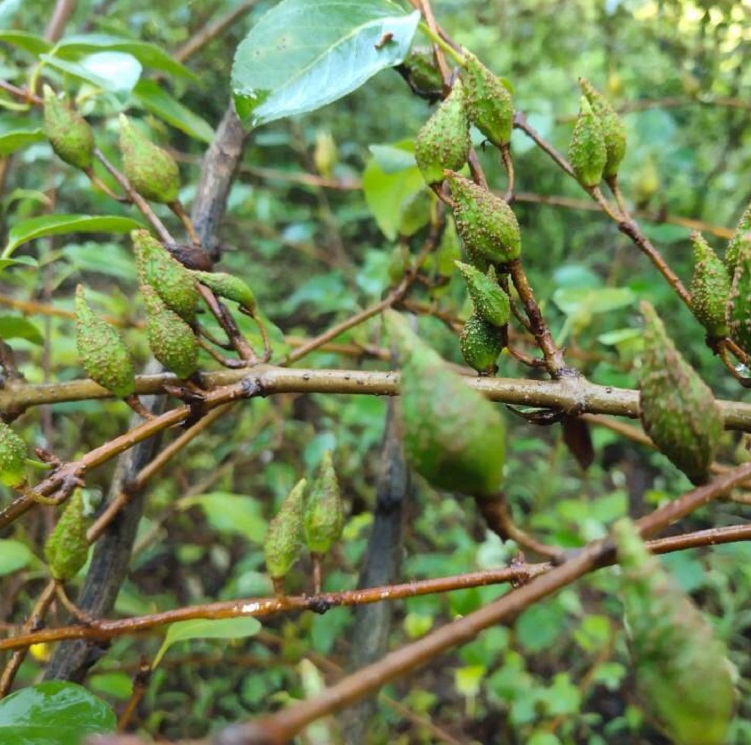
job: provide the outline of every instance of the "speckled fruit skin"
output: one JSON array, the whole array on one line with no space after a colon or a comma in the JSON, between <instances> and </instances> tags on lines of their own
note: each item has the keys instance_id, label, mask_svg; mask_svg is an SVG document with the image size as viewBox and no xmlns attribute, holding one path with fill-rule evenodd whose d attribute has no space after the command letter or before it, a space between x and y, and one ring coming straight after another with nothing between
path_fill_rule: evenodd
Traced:
<instances>
[{"instance_id":1,"label":"speckled fruit skin","mask_svg":"<svg viewBox=\"0 0 751 745\"><path fill-rule=\"evenodd\" d=\"M711 627L695 605L666 572L661 562L649 552L630 520L624 519L615 524L613 531L617 546L619 563L622 569L621 584L631 655L636 671L636 682L645 708L666 732L672 741L681 745L725 745L735 707L736 695L733 682L734 674L725 645L715 637Z\"/></svg>"},{"instance_id":2,"label":"speckled fruit skin","mask_svg":"<svg viewBox=\"0 0 751 745\"><path fill-rule=\"evenodd\" d=\"M73 578L85 564L88 556L89 544L86 535L86 526L83 511L83 503L81 491L77 489L71 497L53 531L50 535L45 545L45 557L50 567L53 577L58 580L68 580Z\"/></svg>"},{"instance_id":3,"label":"speckled fruit skin","mask_svg":"<svg viewBox=\"0 0 751 745\"><path fill-rule=\"evenodd\" d=\"M614 178L625 155L627 147L626 129L624 123L604 96L585 78L580 78L579 82L583 92L596 116L599 118L603 134L606 150L606 161L603 172L604 178L609 179Z\"/></svg>"},{"instance_id":4,"label":"speckled fruit skin","mask_svg":"<svg viewBox=\"0 0 751 745\"><path fill-rule=\"evenodd\" d=\"M303 523L303 532L306 545L313 554L326 554L341 535L344 524L344 509L339 485L331 453L327 450L324 454L318 474L312 484L304 506Z\"/></svg>"},{"instance_id":5,"label":"speckled fruit skin","mask_svg":"<svg viewBox=\"0 0 751 745\"><path fill-rule=\"evenodd\" d=\"M465 92L461 79L457 79L450 93L420 130L415 142L415 156L418 167L429 186L444 181L444 169L459 170L466 164L470 146L469 121L466 109Z\"/></svg>"},{"instance_id":6,"label":"speckled fruit skin","mask_svg":"<svg viewBox=\"0 0 751 745\"><path fill-rule=\"evenodd\" d=\"M738 242L738 250L735 265L735 270L726 307L726 320L730 337L748 354L751 350L751 233L748 237Z\"/></svg>"},{"instance_id":7,"label":"speckled fruit skin","mask_svg":"<svg viewBox=\"0 0 751 745\"><path fill-rule=\"evenodd\" d=\"M193 273L172 257L156 238L145 230L136 230L131 233L134 249L139 283L149 285L169 308L190 324L195 318L196 309L200 296Z\"/></svg>"},{"instance_id":8,"label":"speckled fruit skin","mask_svg":"<svg viewBox=\"0 0 751 745\"><path fill-rule=\"evenodd\" d=\"M4 422L0 419L0 483L11 488L16 488L22 485L26 479L25 463L27 450L24 441Z\"/></svg>"},{"instance_id":9,"label":"speckled fruit skin","mask_svg":"<svg viewBox=\"0 0 751 745\"><path fill-rule=\"evenodd\" d=\"M490 142L498 147L506 146L510 141L513 128L514 107L510 93L497 77L489 70L472 54L465 52L466 66L467 107L470 120Z\"/></svg>"},{"instance_id":10,"label":"speckled fruit skin","mask_svg":"<svg viewBox=\"0 0 751 745\"><path fill-rule=\"evenodd\" d=\"M494 374L497 368L496 361L505 346L503 332L497 327L487 322L476 314L472 314L465 323L460 337L460 347L462 355L466 363L482 375Z\"/></svg>"},{"instance_id":11,"label":"speckled fruit skin","mask_svg":"<svg viewBox=\"0 0 751 745\"><path fill-rule=\"evenodd\" d=\"M199 345L192 329L181 317L165 305L157 293L148 284L141 287L147 311L149 345L156 359L169 370L180 378L189 378L197 369Z\"/></svg>"},{"instance_id":12,"label":"speckled fruit skin","mask_svg":"<svg viewBox=\"0 0 751 745\"><path fill-rule=\"evenodd\" d=\"M218 272L192 271L192 274L200 283L206 286L219 296L237 303L250 311L255 310L255 299L254 294L250 287L242 280L230 274Z\"/></svg>"},{"instance_id":13,"label":"speckled fruit skin","mask_svg":"<svg viewBox=\"0 0 751 745\"><path fill-rule=\"evenodd\" d=\"M694 267L691 285L691 307L695 316L704 327L710 338L723 338L729 333L725 315L730 292L730 280L723 263L700 234L695 232L692 236Z\"/></svg>"},{"instance_id":14,"label":"speckled fruit skin","mask_svg":"<svg viewBox=\"0 0 751 745\"><path fill-rule=\"evenodd\" d=\"M499 410L478 392L472 389L431 349L412 333L400 315L392 311L386 314L389 332L402 357L400 416L406 456L413 468L437 489L464 493L481 500L494 497L501 487L505 454L505 426Z\"/></svg>"},{"instance_id":15,"label":"speckled fruit skin","mask_svg":"<svg viewBox=\"0 0 751 745\"><path fill-rule=\"evenodd\" d=\"M281 580L285 577L300 556L302 545L302 521L305 493L307 481L302 478L289 493L282 504L278 513L269 523L264 545L265 562L269 576L273 579Z\"/></svg>"},{"instance_id":16,"label":"speckled fruit skin","mask_svg":"<svg viewBox=\"0 0 751 745\"><path fill-rule=\"evenodd\" d=\"M582 97L580 101L580 110L569 145L568 156L574 173L581 184L587 187L594 187L600 183L607 160L607 152L603 130L600 122L586 98Z\"/></svg>"},{"instance_id":17,"label":"speckled fruit skin","mask_svg":"<svg viewBox=\"0 0 751 745\"><path fill-rule=\"evenodd\" d=\"M97 317L85 299L84 286L79 284L76 290L75 304L76 318L76 342L79 358L88 376L97 383L119 397L124 399L135 391L135 370L132 358L121 336L114 327Z\"/></svg>"},{"instance_id":18,"label":"speckled fruit skin","mask_svg":"<svg viewBox=\"0 0 751 745\"><path fill-rule=\"evenodd\" d=\"M521 237L518 222L512 210L504 200L470 180L451 173L448 178L454 203L453 212L457 230L469 255L478 254L497 264L504 264L518 258L521 252Z\"/></svg>"},{"instance_id":19,"label":"speckled fruit skin","mask_svg":"<svg viewBox=\"0 0 751 745\"><path fill-rule=\"evenodd\" d=\"M640 416L645 430L661 452L696 484L705 483L723 431L723 418L711 390L678 352L653 308L647 302L642 302L641 309L645 319L644 338L645 345L640 378Z\"/></svg>"},{"instance_id":20,"label":"speckled fruit skin","mask_svg":"<svg viewBox=\"0 0 751 745\"><path fill-rule=\"evenodd\" d=\"M473 266L457 261L455 263L467 284L469 294L474 306L476 314L487 322L498 327L503 327L508 323L511 311L509 298L502 288L498 285L494 267L490 267L487 274L483 273Z\"/></svg>"},{"instance_id":21,"label":"speckled fruit skin","mask_svg":"<svg viewBox=\"0 0 751 745\"><path fill-rule=\"evenodd\" d=\"M740 218L733 235L730 240L726 249L724 262L731 280L734 276L739 253L742 243L751 238L748 234L751 230L751 202L746 208Z\"/></svg>"},{"instance_id":22,"label":"speckled fruit skin","mask_svg":"<svg viewBox=\"0 0 751 745\"><path fill-rule=\"evenodd\" d=\"M80 169L87 169L92 166L95 142L93 132L87 121L76 111L70 108L61 100L57 96L49 86L44 86L44 131L51 144L53 151L66 163Z\"/></svg>"},{"instance_id":23,"label":"speckled fruit skin","mask_svg":"<svg viewBox=\"0 0 751 745\"><path fill-rule=\"evenodd\" d=\"M177 201L180 184L179 167L170 154L150 141L125 115L120 114L120 147L123 159L123 169L126 177L136 191L146 199L159 203L169 203Z\"/></svg>"}]
</instances>

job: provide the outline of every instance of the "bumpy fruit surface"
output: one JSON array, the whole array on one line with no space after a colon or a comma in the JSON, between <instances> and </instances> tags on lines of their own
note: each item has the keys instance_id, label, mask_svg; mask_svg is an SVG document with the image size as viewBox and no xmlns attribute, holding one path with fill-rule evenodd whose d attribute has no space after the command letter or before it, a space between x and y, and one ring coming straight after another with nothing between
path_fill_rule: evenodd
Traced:
<instances>
[{"instance_id":1,"label":"bumpy fruit surface","mask_svg":"<svg viewBox=\"0 0 751 745\"><path fill-rule=\"evenodd\" d=\"M65 509L53 531L50 535L45 546L45 557L49 565L54 578L60 580L67 580L73 578L86 563L89 545L86 536L86 523L83 511L83 501L81 491L77 489L70 499Z\"/></svg>"},{"instance_id":2,"label":"bumpy fruit surface","mask_svg":"<svg viewBox=\"0 0 751 745\"><path fill-rule=\"evenodd\" d=\"M580 112L576 122L570 142L568 154L571 165L576 176L582 185L589 187L594 187L600 183L607 160L607 150L602 125L586 98L582 97L580 101Z\"/></svg>"},{"instance_id":3,"label":"bumpy fruit surface","mask_svg":"<svg viewBox=\"0 0 751 745\"><path fill-rule=\"evenodd\" d=\"M27 449L23 440L4 422L0 419L0 483L11 488L20 487L26 480L25 462Z\"/></svg>"},{"instance_id":4,"label":"bumpy fruit surface","mask_svg":"<svg viewBox=\"0 0 751 745\"><path fill-rule=\"evenodd\" d=\"M181 317L165 305L157 293L148 285L143 285L141 289L146 307L148 319L148 337L151 350L159 362L180 378L187 378L197 370L199 345L192 329Z\"/></svg>"},{"instance_id":5,"label":"bumpy fruit surface","mask_svg":"<svg viewBox=\"0 0 751 745\"><path fill-rule=\"evenodd\" d=\"M135 230L130 234L133 241L139 283L151 286L167 306L185 320L191 323L195 317L196 307L200 298L193 273L172 257L156 238L146 230Z\"/></svg>"},{"instance_id":6,"label":"bumpy fruit surface","mask_svg":"<svg viewBox=\"0 0 751 745\"><path fill-rule=\"evenodd\" d=\"M444 169L459 170L466 162L470 147L469 122L466 109L465 92L461 80L457 79L450 93L419 131L415 144L415 157L420 170L428 185L444 181Z\"/></svg>"},{"instance_id":7,"label":"bumpy fruit surface","mask_svg":"<svg viewBox=\"0 0 751 745\"><path fill-rule=\"evenodd\" d=\"M53 150L63 161L79 169L86 169L91 167L93 161L94 143L93 131L88 123L78 112L71 109L61 100L57 96L51 88L44 85L44 131L49 140Z\"/></svg>"},{"instance_id":8,"label":"bumpy fruit surface","mask_svg":"<svg viewBox=\"0 0 751 745\"><path fill-rule=\"evenodd\" d=\"M511 95L501 81L472 54L465 52L466 70L467 108L470 120L490 142L499 147L507 145L511 139L514 111Z\"/></svg>"},{"instance_id":9,"label":"bumpy fruit surface","mask_svg":"<svg viewBox=\"0 0 751 745\"><path fill-rule=\"evenodd\" d=\"M621 584L632 659L636 670L636 679L645 707L660 724L668 736L679 745L722 745L727 742L728 730L735 706L734 673L724 645L715 637L711 628L699 610L672 580L656 557L650 554L630 520L621 520L613 528L622 572Z\"/></svg>"},{"instance_id":10,"label":"bumpy fruit surface","mask_svg":"<svg viewBox=\"0 0 751 745\"><path fill-rule=\"evenodd\" d=\"M748 236L737 242L737 251L734 274L726 308L726 319L729 333L732 339L748 354L751 350L751 234L745 234Z\"/></svg>"},{"instance_id":11,"label":"bumpy fruit surface","mask_svg":"<svg viewBox=\"0 0 751 745\"><path fill-rule=\"evenodd\" d=\"M693 245L694 271L691 284L692 306L693 313L712 338L721 338L727 336L728 330L725 315L725 310L730 294L730 282L725 266L699 232L694 232L691 237Z\"/></svg>"},{"instance_id":12,"label":"bumpy fruit surface","mask_svg":"<svg viewBox=\"0 0 751 745\"><path fill-rule=\"evenodd\" d=\"M75 303L76 321L76 344L79 357L88 376L97 383L119 397L124 398L133 393L135 388L135 371L131 355L118 331L112 326L95 315L85 298L83 285L79 284L76 291Z\"/></svg>"},{"instance_id":13,"label":"bumpy fruit surface","mask_svg":"<svg viewBox=\"0 0 751 745\"><path fill-rule=\"evenodd\" d=\"M453 211L457 230L469 255L478 254L495 263L502 264L518 258L521 251L521 237L518 222L512 210L504 200L470 180L452 173L448 178L454 203Z\"/></svg>"},{"instance_id":14,"label":"bumpy fruit surface","mask_svg":"<svg viewBox=\"0 0 751 745\"><path fill-rule=\"evenodd\" d=\"M606 150L606 160L603 175L607 180L617 175L618 168L625 155L627 142L625 126L621 119L604 96L592 86L590 82L584 78L580 78L579 82L584 94L601 124Z\"/></svg>"},{"instance_id":15,"label":"bumpy fruit surface","mask_svg":"<svg viewBox=\"0 0 751 745\"><path fill-rule=\"evenodd\" d=\"M723 430L723 417L710 389L680 354L667 334L663 324L650 304L642 301L641 310L645 319L644 340L645 345L640 378L640 415L645 430L661 452L696 484L706 482Z\"/></svg>"},{"instance_id":16,"label":"bumpy fruit surface","mask_svg":"<svg viewBox=\"0 0 751 745\"><path fill-rule=\"evenodd\" d=\"M497 369L496 362L498 356L505 346L503 332L496 326L489 323L476 314L472 314L465 323L460 338L460 347L463 358L467 364L481 374L485 375L494 373Z\"/></svg>"},{"instance_id":17,"label":"bumpy fruit surface","mask_svg":"<svg viewBox=\"0 0 751 745\"><path fill-rule=\"evenodd\" d=\"M160 203L170 203L177 200L180 184L179 170L177 164L170 154L150 141L125 115L120 114L120 148L122 153L124 173L137 193L145 198Z\"/></svg>"},{"instance_id":18,"label":"bumpy fruit surface","mask_svg":"<svg viewBox=\"0 0 751 745\"><path fill-rule=\"evenodd\" d=\"M307 484L306 479L301 479L290 492L285 499L277 515L270 521L264 544L264 551L267 570L271 579L283 579L298 559L302 548L302 523L305 491Z\"/></svg>"},{"instance_id":19,"label":"bumpy fruit surface","mask_svg":"<svg viewBox=\"0 0 751 745\"><path fill-rule=\"evenodd\" d=\"M344 508L337 476L335 471L331 451L325 451L317 477L313 482L304 506L303 527L305 542L310 551L317 554L326 554L341 536L344 524Z\"/></svg>"},{"instance_id":20,"label":"bumpy fruit surface","mask_svg":"<svg viewBox=\"0 0 751 745\"><path fill-rule=\"evenodd\" d=\"M749 204L744 211L729 242L726 250L724 262L732 280L735 271L741 244L751 238L748 234L751 232L751 204Z\"/></svg>"},{"instance_id":21,"label":"bumpy fruit surface","mask_svg":"<svg viewBox=\"0 0 751 745\"><path fill-rule=\"evenodd\" d=\"M474 306L476 314L488 323L501 328L507 324L510 316L510 302L508 297L498 284L494 267L490 266L487 275L472 266L459 261L455 262L467 284L469 294Z\"/></svg>"},{"instance_id":22,"label":"bumpy fruit surface","mask_svg":"<svg viewBox=\"0 0 751 745\"><path fill-rule=\"evenodd\" d=\"M417 337L397 312L389 311L386 316L391 337L399 350L402 359L400 415L406 455L412 466L437 489L461 492L479 499L495 496L501 486L505 454L505 426L498 409L478 392L468 387L462 378L450 369L440 356Z\"/></svg>"},{"instance_id":23,"label":"bumpy fruit surface","mask_svg":"<svg viewBox=\"0 0 751 745\"><path fill-rule=\"evenodd\" d=\"M255 299L254 294L250 287L242 280L230 274L218 272L193 271L192 274L199 282L212 290L216 295L235 302L252 312L255 308Z\"/></svg>"}]
</instances>

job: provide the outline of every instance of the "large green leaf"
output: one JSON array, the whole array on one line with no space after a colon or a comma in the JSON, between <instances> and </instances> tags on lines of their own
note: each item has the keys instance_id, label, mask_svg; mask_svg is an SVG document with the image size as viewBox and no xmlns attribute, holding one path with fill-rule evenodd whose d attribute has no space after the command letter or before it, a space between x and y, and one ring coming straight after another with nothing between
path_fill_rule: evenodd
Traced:
<instances>
[{"instance_id":1,"label":"large green leaf","mask_svg":"<svg viewBox=\"0 0 751 745\"><path fill-rule=\"evenodd\" d=\"M111 708L84 688L76 684L58 681L49 681L22 689L0 701L0 741L5 745L72 745L79 742L87 735L113 731L116 726L116 717Z\"/></svg>"},{"instance_id":2,"label":"large green leaf","mask_svg":"<svg viewBox=\"0 0 751 745\"><path fill-rule=\"evenodd\" d=\"M407 13L389 0L284 0L266 13L238 47L232 70L232 85L237 111L245 126L252 127L291 115L312 111L336 100L356 89L382 69L401 63L408 52L419 21L419 12Z\"/></svg>"},{"instance_id":3,"label":"large green leaf","mask_svg":"<svg viewBox=\"0 0 751 745\"><path fill-rule=\"evenodd\" d=\"M170 646L177 642L195 639L235 639L253 636L261 629L261 623L255 618L251 616L241 616L241 617L221 619L199 619L177 622L170 625L166 636L152 663L152 668L157 666Z\"/></svg>"},{"instance_id":4,"label":"large green leaf","mask_svg":"<svg viewBox=\"0 0 751 745\"><path fill-rule=\"evenodd\" d=\"M41 129L36 129L32 130L17 130L7 132L0 136L0 156L6 156L20 149L36 142L42 141L46 139L44 134Z\"/></svg>"},{"instance_id":5,"label":"large green leaf","mask_svg":"<svg viewBox=\"0 0 751 745\"><path fill-rule=\"evenodd\" d=\"M36 55L49 51L52 45L42 37L25 31L13 29L4 28L0 30L0 41L10 44Z\"/></svg>"},{"instance_id":6,"label":"large green leaf","mask_svg":"<svg viewBox=\"0 0 751 745\"><path fill-rule=\"evenodd\" d=\"M143 105L147 109L164 121L194 138L209 143L213 140L214 132L212 126L202 118L184 106L164 90L154 81L145 79L138 82L133 92L135 96Z\"/></svg>"},{"instance_id":7,"label":"large green leaf","mask_svg":"<svg viewBox=\"0 0 751 745\"><path fill-rule=\"evenodd\" d=\"M0 316L0 339L6 340L15 338L18 339L25 339L34 344L40 345L43 344L43 337L36 325L24 317L18 316L3 316Z\"/></svg>"},{"instance_id":8,"label":"large green leaf","mask_svg":"<svg viewBox=\"0 0 751 745\"><path fill-rule=\"evenodd\" d=\"M220 533L240 534L254 543L261 544L265 538L266 530L266 524L259 501L247 496L225 492L213 492L181 500L180 505L186 508L198 504L203 510L209 523L213 529Z\"/></svg>"},{"instance_id":9,"label":"large green leaf","mask_svg":"<svg viewBox=\"0 0 751 745\"><path fill-rule=\"evenodd\" d=\"M195 77L191 71L180 63L173 59L162 49L158 46L150 43L121 37L102 34L85 34L68 36L59 43L54 51L56 56L67 59L74 59L83 54L102 51L123 52L131 55L137 59L145 66L174 75L191 78Z\"/></svg>"},{"instance_id":10,"label":"large green leaf","mask_svg":"<svg viewBox=\"0 0 751 745\"><path fill-rule=\"evenodd\" d=\"M94 216L75 214L61 215L53 215L30 218L14 225L9 232L8 242L0 258L4 259L9 258L19 246L32 240L49 235L98 232L115 233L125 233L143 227L141 223L131 218L116 216Z\"/></svg>"}]
</instances>

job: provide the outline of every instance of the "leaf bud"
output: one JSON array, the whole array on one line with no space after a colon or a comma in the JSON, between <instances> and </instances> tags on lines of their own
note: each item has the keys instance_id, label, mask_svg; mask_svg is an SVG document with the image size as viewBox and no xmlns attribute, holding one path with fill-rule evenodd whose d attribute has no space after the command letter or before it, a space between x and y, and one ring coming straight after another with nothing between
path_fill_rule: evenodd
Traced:
<instances>
[{"instance_id":1,"label":"leaf bud","mask_svg":"<svg viewBox=\"0 0 751 745\"><path fill-rule=\"evenodd\" d=\"M508 296L498 284L494 266L489 267L487 274L468 264L456 261L456 265L459 269L466 283L470 297L473 303L476 314L488 323L498 327L503 327L508 323L510 315L510 302Z\"/></svg>"},{"instance_id":2,"label":"leaf bud","mask_svg":"<svg viewBox=\"0 0 751 745\"><path fill-rule=\"evenodd\" d=\"M86 534L86 522L83 512L83 502L82 493L79 488L72 495L62 514L45 545L44 553L54 578L58 580L68 580L73 578L85 564L88 556L89 545Z\"/></svg>"},{"instance_id":3,"label":"leaf bud","mask_svg":"<svg viewBox=\"0 0 751 745\"><path fill-rule=\"evenodd\" d=\"M11 488L18 488L26 482L26 461L27 449L24 441L0 418L0 483Z\"/></svg>"},{"instance_id":4,"label":"leaf bud","mask_svg":"<svg viewBox=\"0 0 751 745\"><path fill-rule=\"evenodd\" d=\"M582 77L579 82L583 92L600 122L604 138L606 151L606 160L603 175L606 180L614 178L625 155L627 142L625 126L619 115L615 111L607 100L598 90L594 88L588 80Z\"/></svg>"},{"instance_id":5,"label":"leaf bud","mask_svg":"<svg viewBox=\"0 0 751 745\"><path fill-rule=\"evenodd\" d=\"M325 452L317 476L313 482L308 496L305 502L303 520L303 530L306 545L313 554L325 555L333 545L341 536L344 524L344 509L341 493L330 450Z\"/></svg>"},{"instance_id":6,"label":"leaf bud","mask_svg":"<svg viewBox=\"0 0 751 745\"><path fill-rule=\"evenodd\" d=\"M691 237L693 249L694 270L691 285L691 307L695 316L704 327L711 338L724 338L728 333L725 312L730 293L730 281L725 266L700 233L694 232Z\"/></svg>"},{"instance_id":7,"label":"leaf bud","mask_svg":"<svg viewBox=\"0 0 751 745\"><path fill-rule=\"evenodd\" d=\"M471 53L465 52L466 68L467 108L470 120L490 142L498 147L506 146L511 139L514 111L511 95L501 81Z\"/></svg>"},{"instance_id":8,"label":"leaf bud","mask_svg":"<svg viewBox=\"0 0 751 745\"><path fill-rule=\"evenodd\" d=\"M288 573L300 556L302 545L302 522L305 490L308 482L302 478L288 494L281 506L279 511L269 524L264 544L264 550L266 566L270 577L278 584Z\"/></svg>"},{"instance_id":9,"label":"leaf bud","mask_svg":"<svg viewBox=\"0 0 751 745\"><path fill-rule=\"evenodd\" d=\"M466 363L482 375L493 375L497 369L496 360L505 346L505 334L500 328L487 322L474 312L465 323L460 338L460 347L462 355Z\"/></svg>"},{"instance_id":10,"label":"leaf bud","mask_svg":"<svg viewBox=\"0 0 751 745\"><path fill-rule=\"evenodd\" d=\"M726 249L724 262L730 277L732 281L734 275L740 249L742 243L751 237L747 235L751 230L751 202L743 212L739 221Z\"/></svg>"},{"instance_id":11,"label":"leaf bud","mask_svg":"<svg viewBox=\"0 0 751 745\"><path fill-rule=\"evenodd\" d=\"M736 243L735 269L725 311L725 317L730 337L747 353L751 353L751 232L746 232Z\"/></svg>"},{"instance_id":12,"label":"leaf bud","mask_svg":"<svg viewBox=\"0 0 751 745\"><path fill-rule=\"evenodd\" d=\"M213 291L216 295L238 303L238 304L252 313L255 308L255 299L253 291L243 280L228 273L215 272L193 271L193 276L201 283Z\"/></svg>"}]
</instances>

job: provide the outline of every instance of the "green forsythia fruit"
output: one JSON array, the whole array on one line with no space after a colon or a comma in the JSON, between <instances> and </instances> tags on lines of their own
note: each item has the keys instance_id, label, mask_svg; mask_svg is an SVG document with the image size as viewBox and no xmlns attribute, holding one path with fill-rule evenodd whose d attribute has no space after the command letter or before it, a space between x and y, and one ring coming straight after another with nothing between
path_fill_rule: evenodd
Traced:
<instances>
[{"instance_id":1,"label":"green forsythia fruit","mask_svg":"<svg viewBox=\"0 0 751 745\"><path fill-rule=\"evenodd\" d=\"M443 81L441 74L438 68L432 47L413 47L404 63L406 70L407 79L413 90L419 94L433 98L440 98L442 93Z\"/></svg>"},{"instance_id":2,"label":"green forsythia fruit","mask_svg":"<svg viewBox=\"0 0 751 745\"><path fill-rule=\"evenodd\" d=\"M505 345L503 332L496 326L489 323L475 313L470 316L464 325L460 338L460 347L463 358L467 364L481 374L492 374L497 370L496 361Z\"/></svg>"},{"instance_id":3,"label":"green forsythia fruit","mask_svg":"<svg viewBox=\"0 0 751 745\"><path fill-rule=\"evenodd\" d=\"M640 415L645 430L661 452L696 484L706 482L723 430L723 417L710 389L677 350L652 306L642 301L641 311L645 319L644 338L645 345L640 378Z\"/></svg>"},{"instance_id":4,"label":"green forsythia fruit","mask_svg":"<svg viewBox=\"0 0 751 745\"><path fill-rule=\"evenodd\" d=\"M150 285L168 307L186 321L191 322L195 319L196 307L200 298L193 273L171 256L158 240L146 230L136 230L131 233L136 260L136 266L140 283Z\"/></svg>"},{"instance_id":5,"label":"green forsythia fruit","mask_svg":"<svg viewBox=\"0 0 751 745\"><path fill-rule=\"evenodd\" d=\"M469 124L466 108L464 87L458 78L450 93L420 130L415 142L415 157L420 170L428 185L444 181L444 169L459 170L466 162L470 147Z\"/></svg>"},{"instance_id":6,"label":"green forsythia fruit","mask_svg":"<svg viewBox=\"0 0 751 745\"><path fill-rule=\"evenodd\" d=\"M87 121L76 111L70 108L60 99L50 87L44 85L44 131L49 140L53 150L63 161L79 169L89 169L93 163L94 141L93 131Z\"/></svg>"},{"instance_id":7,"label":"green forsythia fruit","mask_svg":"<svg viewBox=\"0 0 751 745\"><path fill-rule=\"evenodd\" d=\"M86 563L89 546L86 535L86 523L83 512L83 501L81 491L75 490L57 524L47 540L44 551L53 576L56 580L65 580L72 579Z\"/></svg>"},{"instance_id":8,"label":"green forsythia fruit","mask_svg":"<svg viewBox=\"0 0 751 745\"><path fill-rule=\"evenodd\" d=\"M76 290L75 304L76 320L76 344L79 357L88 376L97 383L119 397L124 398L133 393L135 388L135 371L132 358L121 336L114 327L97 317L85 299L83 284L79 284Z\"/></svg>"},{"instance_id":9,"label":"green forsythia fruit","mask_svg":"<svg viewBox=\"0 0 751 745\"><path fill-rule=\"evenodd\" d=\"M497 408L471 387L442 360L440 356L417 337L398 313L389 310L386 314L389 332L402 358L400 415L406 456L414 469L438 489L461 492L481 499L494 496L501 486L505 454L505 425Z\"/></svg>"},{"instance_id":10,"label":"green forsythia fruit","mask_svg":"<svg viewBox=\"0 0 751 745\"><path fill-rule=\"evenodd\" d=\"M179 170L177 164L170 154L150 141L125 115L120 114L120 148L122 153L124 173L137 193L145 198L160 203L170 203L177 200L180 186Z\"/></svg>"},{"instance_id":11,"label":"green forsythia fruit","mask_svg":"<svg viewBox=\"0 0 751 745\"><path fill-rule=\"evenodd\" d=\"M751 353L751 233L747 233L737 244L734 275L726 307L726 319L730 337L747 353Z\"/></svg>"},{"instance_id":12,"label":"green forsythia fruit","mask_svg":"<svg viewBox=\"0 0 751 745\"><path fill-rule=\"evenodd\" d=\"M579 78L579 82L584 94L600 122L605 143L606 153L606 160L603 175L607 180L616 176L619 166L625 155L627 143L625 126L621 119L604 96L592 86L590 82L584 78Z\"/></svg>"},{"instance_id":13,"label":"green forsythia fruit","mask_svg":"<svg viewBox=\"0 0 751 745\"><path fill-rule=\"evenodd\" d=\"M192 329L181 317L165 305L157 293L148 284L141 287L147 311L149 345L155 357L162 365L180 378L187 378L195 372L197 368L199 345Z\"/></svg>"},{"instance_id":14,"label":"green forsythia fruit","mask_svg":"<svg viewBox=\"0 0 751 745\"><path fill-rule=\"evenodd\" d=\"M512 210L504 200L470 180L452 173L448 178L454 203L453 212L458 233L462 239L468 254L472 258L478 255L495 263L503 264L518 258L521 251L521 237L518 222Z\"/></svg>"},{"instance_id":15,"label":"green forsythia fruit","mask_svg":"<svg viewBox=\"0 0 751 745\"><path fill-rule=\"evenodd\" d=\"M0 418L0 483L11 488L18 488L26 481L25 463L27 450L24 441L4 422Z\"/></svg>"},{"instance_id":16,"label":"green forsythia fruit","mask_svg":"<svg viewBox=\"0 0 751 745\"><path fill-rule=\"evenodd\" d=\"M660 724L672 741L678 745L723 745L727 742L728 730L735 709L734 668L728 660L725 645L714 636L712 629L699 610L672 580L658 559L650 554L631 521L624 518L613 527L622 573L621 584L632 660L636 671L636 681L646 709Z\"/></svg>"},{"instance_id":17,"label":"green forsythia fruit","mask_svg":"<svg viewBox=\"0 0 751 745\"><path fill-rule=\"evenodd\" d=\"M253 292L249 286L242 280L230 274L218 272L193 271L192 274L200 283L208 287L217 295L238 303L241 306L252 312L255 308L255 297Z\"/></svg>"},{"instance_id":18,"label":"green forsythia fruit","mask_svg":"<svg viewBox=\"0 0 751 745\"><path fill-rule=\"evenodd\" d=\"M264 544L264 551L267 570L272 579L283 579L300 556L302 545L302 523L305 491L307 484L306 479L301 479L290 492L285 499L279 511L269 524Z\"/></svg>"},{"instance_id":19,"label":"green forsythia fruit","mask_svg":"<svg viewBox=\"0 0 751 745\"><path fill-rule=\"evenodd\" d=\"M712 338L721 338L727 336L728 330L725 315L725 310L730 294L730 281L725 266L700 233L694 232L691 237L693 248L694 270L691 285L692 300L691 305L693 313Z\"/></svg>"},{"instance_id":20,"label":"green forsythia fruit","mask_svg":"<svg viewBox=\"0 0 751 745\"><path fill-rule=\"evenodd\" d=\"M311 486L310 492L305 502L303 521L304 542L312 553L326 554L332 546L341 536L344 524L344 509L339 485L330 451L325 451L318 474Z\"/></svg>"},{"instance_id":21,"label":"green forsythia fruit","mask_svg":"<svg viewBox=\"0 0 751 745\"><path fill-rule=\"evenodd\" d=\"M746 235L751 231L751 202L741 216L737 225L734 233L729 242L726 250L724 262L729 274L732 279L734 275L740 250L742 243L751 237Z\"/></svg>"},{"instance_id":22,"label":"green forsythia fruit","mask_svg":"<svg viewBox=\"0 0 751 745\"><path fill-rule=\"evenodd\" d=\"M570 142L568 154L571 165L577 178L583 186L594 187L600 183L607 160L607 152L604 133L601 122L594 112L586 97L580 97L580 112L576 122Z\"/></svg>"},{"instance_id":23,"label":"green forsythia fruit","mask_svg":"<svg viewBox=\"0 0 751 745\"><path fill-rule=\"evenodd\" d=\"M465 52L466 68L467 108L470 120L490 142L499 147L507 145L511 139L514 111L511 95L501 81L472 54Z\"/></svg>"},{"instance_id":24,"label":"green forsythia fruit","mask_svg":"<svg viewBox=\"0 0 751 745\"><path fill-rule=\"evenodd\" d=\"M498 284L494 267L490 267L486 275L473 266L457 261L456 265L459 269L465 281L477 315L488 323L498 327L503 327L508 323L510 315L510 302L508 296Z\"/></svg>"}]
</instances>

